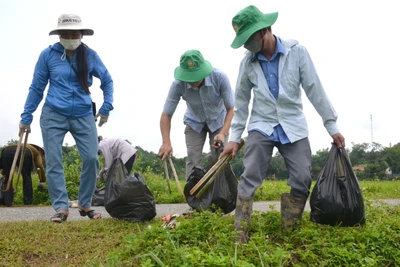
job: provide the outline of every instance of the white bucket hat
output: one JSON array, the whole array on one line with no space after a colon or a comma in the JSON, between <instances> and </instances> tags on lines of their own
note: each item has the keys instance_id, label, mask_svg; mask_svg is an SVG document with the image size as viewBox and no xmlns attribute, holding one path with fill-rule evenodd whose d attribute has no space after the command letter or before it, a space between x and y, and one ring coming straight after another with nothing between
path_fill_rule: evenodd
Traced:
<instances>
[{"instance_id":1,"label":"white bucket hat","mask_svg":"<svg viewBox=\"0 0 400 267\"><path fill-rule=\"evenodd\" d=\"M93 35L94 33L93 29L86 28L83 26L81 18L77 15L73 14L62 14L58 19L58 21L57 28L51 31L50 31L49 35L57 35L59 34L59 30L79 30L83 31L83 35Z\"/></svg>"}]
</instances>

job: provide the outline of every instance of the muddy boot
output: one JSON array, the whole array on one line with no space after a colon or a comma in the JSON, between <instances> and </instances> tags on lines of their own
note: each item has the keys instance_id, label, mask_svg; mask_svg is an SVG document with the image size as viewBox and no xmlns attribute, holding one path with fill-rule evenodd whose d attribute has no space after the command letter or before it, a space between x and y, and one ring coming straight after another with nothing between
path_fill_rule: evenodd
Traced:
<instances>
[{"instance_id":1,"label":"muddy boot","mask_svg":"<svg viewBox=\"0 0 400 267\"><path fill-rule=\"evenodd\" d=\"M248 242L249 238L248 234L250 223L252 211L253 202L253 198L249 197L244 197L238 196L237 199L236 203L235 218L234 226L235 228L238 232L238 242L243 244Z\"/></svg>"},{"instance_id":2,"label":"muddy boot","mask_svg":"<svg viewBox=\"0 0 400 267\"><path fill-rule=\"evenodd\" d=\"M295 224L297 220L301 219L303 210L304 210L305 204L307 199L305 198L291 196L289 193L285 193L281 195L281 212L282 226L282 230L284 231L291 228L295 228Z\"/></svg>"}]
</instances>

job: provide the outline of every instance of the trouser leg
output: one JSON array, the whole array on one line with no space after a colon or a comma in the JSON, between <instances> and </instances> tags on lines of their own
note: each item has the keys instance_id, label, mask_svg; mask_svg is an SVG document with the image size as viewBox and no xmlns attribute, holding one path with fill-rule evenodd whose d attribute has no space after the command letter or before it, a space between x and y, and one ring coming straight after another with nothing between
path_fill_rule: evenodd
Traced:
<instances>
[{"instance_id":1,"label":"trouser leg","mask_svg":"<svg viewBox=\"0 0 400 267\"><path fill-rule=\"evenodd\" d=\"M46 164L46 174L49 193L53 207L57 212L61 210L69 210L68 201L68 195L67 193L62 162L62 146L64 138L69 129L68 118L54 111L45 104L42 109L40 124L42 132L42 136L46 157L45 156Z\"/></svg>"},{"instance_id":2,"label":"trouser leg","mask_svg":"<svg viewBox=\"0 0 400 267\"><path fill-rule=\"evenodd\" d=\"M98 156L97 154L98 150L97 129L92 115L71 120L70 121L71 129L70 131L75 140L79 152L82 160L82 169L80 177L79 195L78 197L79 205L83 208L91 208L92 199L96 186L98 168L99 168Z\"/></svg>"},{"instance_id":3,"label":"trouser leg","mask_svg":"<svg viewBox=\"0 0 400 267\"><path fill-rule=\"evenodd\" d=\"M205 141L207 134L207 130L203 128L202 132L198 133L191 128L190 126L186 125L185 130L185 138L187 150L186 167L186 180L187 180L194 167L196 167L200 169L202 169L202 153L205 142Z\"/></svg>"},{"instance_id":4,"label":"trouser leg","mask_svg":"<svg viewBox=\"0 0 400 267\"><path fill-rule=\"evenodd\" d=\"M253 197L256 190L262 183L266 176L267 172L270 162L273 150L276 144L265 137L261 134L255 131L250 132L246 141L244 154L243 159L244 172L241 176L240 181L238 185L238 195L244 197Z\"/></svg>"},{"instance_id":5,"label":"trouser leg","mask_svg":"<svg viewBox=\"0 0 400 267\"><path fill-rule=\"evenodd\" d=\"M311 175L311 150L308 138L303 139L293 143L284 145L280 144L277 145L279 151L285 160L285 164L288 170L289 174L288 180L288 184L291 188L291 192L290 194L296 197L303 197L307 198L309 194L310 189L312 180Z\"/></svg>"},{"instance_id":6,"label":"trouser leg","mask_svg":"<svg viewBox=\"0 0 400 267\"><path fill-rule=\"evenodd\" d=\"M294 143L285 145L279 145L278 148L284 159L289 172L288 185L292 187L290 193L285 193L281 195L281 209L282 229L284 230L295 227L296 221L300 220L308 197L311 184L311 151L308 138L305 138Z\"/></svg>"},{"instance_id":7,"label":"trouser leg","mask_svg":"<svg viewBox=\"0 0 400 267\"><path fill-rule=\"evenodd\" d=\"M254 194L256 190L262 183L266 175L275 143L271 141L259 133L254 131L249 133L246 143L243 160L244 170L238 185L238 195L236 204L235 219L234 227L238 230L238 241L241 243L247 243L249 239L249 230L251 218Z\"/></svg>"},{"instance_id":8,"label":"trouser leg","mask_svg":"<svg viewBox=\"0 0 400 267\"><path fill-rule=\"evenodd\" d=\"M31 174L33 166L32 161L32 157L31 153L29 149L26 149L25 151L23 167L22 168L21 173L23 180L23 203L26 205L31 205L33 201L33 194L32 179Z\"/></svg>"}]
</instances>

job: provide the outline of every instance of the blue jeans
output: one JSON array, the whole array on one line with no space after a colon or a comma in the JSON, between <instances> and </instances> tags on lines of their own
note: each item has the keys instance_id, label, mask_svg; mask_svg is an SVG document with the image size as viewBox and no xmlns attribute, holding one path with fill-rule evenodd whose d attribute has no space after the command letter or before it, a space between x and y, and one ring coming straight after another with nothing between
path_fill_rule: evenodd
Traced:
<instances>
[{"instance_id":1,"label":"blue jeans","mask_svg":"<svg viewBox=\"0 0 400 267\"><path fill-rule=\"evenodd\" d=\"M57 211L69 209L68 202L69 198L67 193L62 162L62 146L66 133L70 132L75 141L82 160L82 168L80 176L80 183L78 200L79 204L82 208L87 208L91 207L92 198L96 185L97 174L99 166L98 157L98 150L97 129L93 115L77 118L68 118L56 112L45 104L42 109L40 120L40 124L42 132L42 137L45 151L46 167L46 173L49 192L53 208Z\"/></svg>"}]
</instances>

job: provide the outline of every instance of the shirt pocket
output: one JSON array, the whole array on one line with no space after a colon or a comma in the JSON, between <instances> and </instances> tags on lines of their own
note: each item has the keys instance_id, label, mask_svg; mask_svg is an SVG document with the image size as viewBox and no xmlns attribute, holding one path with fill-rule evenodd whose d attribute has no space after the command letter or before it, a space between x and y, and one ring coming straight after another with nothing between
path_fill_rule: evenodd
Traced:
<instances>
[{"instance_id":1,"label":"shirt pocket","mask_svg":"<svg viewBox=\"0 0 400 267\"><path fill-rule=\"evenodd\" d=\"M280 92L285 94L289 99L295 100L301 96L300 83L300 74L299 70L293 69L289 69L287 70L282 72L281 76L280 88Z\"/></svg>"}]
</instances>

